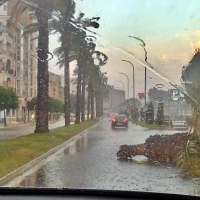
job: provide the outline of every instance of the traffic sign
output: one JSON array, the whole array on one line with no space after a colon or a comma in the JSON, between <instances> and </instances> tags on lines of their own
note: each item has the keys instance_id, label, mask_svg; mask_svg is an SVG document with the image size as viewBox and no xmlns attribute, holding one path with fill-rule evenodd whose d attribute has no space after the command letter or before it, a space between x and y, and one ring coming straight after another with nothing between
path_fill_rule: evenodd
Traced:
<instances>
[{"instance_id":1,"label":"traffic sign","mask_svg":"<svg viewBox=\"0 0 200 200\"><path fill-rule=\"evenodd\" d=\"M172 101L176 101L180 100L180 91L176 89L171 89L170 92L170 98Z\"/></svg>"}]
</instances>

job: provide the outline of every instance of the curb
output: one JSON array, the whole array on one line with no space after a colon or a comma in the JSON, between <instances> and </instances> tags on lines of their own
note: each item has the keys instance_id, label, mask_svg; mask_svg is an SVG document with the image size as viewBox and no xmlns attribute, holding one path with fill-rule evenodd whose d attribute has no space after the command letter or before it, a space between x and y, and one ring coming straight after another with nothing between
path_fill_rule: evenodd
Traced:
<instances>
[{"instance_id":1,"label":"curb","mask_svg":"<svg viewBox=\"0 0 200 200\"><path fill-rule=\"evenodd\" d=\"M79 137L90 129L97 125L100 122L97 122L97 123L86 129L75 136L71 138L65 142L57 146L38 157L24 165L18 168L12 172L8 174L0 179L0 186L4 186L6 184L11 181L18 176L22 175L21 174L26 172L32 168L36 165L40 163L63 148L68 145L72 142L76 140Z\"/></svg>"}]
</instances>

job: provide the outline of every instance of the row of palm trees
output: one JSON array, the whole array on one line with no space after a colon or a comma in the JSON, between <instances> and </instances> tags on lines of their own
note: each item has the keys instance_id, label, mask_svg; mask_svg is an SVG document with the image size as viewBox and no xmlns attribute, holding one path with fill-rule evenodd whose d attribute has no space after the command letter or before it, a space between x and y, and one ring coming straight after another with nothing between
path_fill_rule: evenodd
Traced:
<instances>
[{"instance_id":1,"label":"row of palm trees","mask_svg":"<svg viewBox=\"0 0 200 200\"><path fill-rule=\"evenodd\" d=\"M87 116L88 120L90 112L92 120L94 117L94 100L96 96L97 117L102 114L102 105L103 97L108 94L107 79L100 71L100 67L106 64L107 56L99 51L95 51L96 46L93 40L87 40L87 27L99 28L99 24L97 23L96 18L92 19L83 19L84 14L82 13L76 18L74 17L75 11L75 4L74 0L15 0L15 4L12 13L10 22L11 20L12 23L14 18L16 22L23 11L32 11L38 22L27 26L25 33L31 33L34 31L38 31L37 66L37 98L36 121L35 133L48 132L48 96L49 78L48 67L49 45L49 35L52 33L59 33L59 40L61 44L60 47L56 48L54 53L58 56L59 61L56 64L60 67L64 67L64 74L65 80L64 89L65 119L65 126L70 125L70 87L69 64L71 60L77 60L77 68L76 70L78 75L77 82L76 123L79 123L85 120L85 91L87 87L88 93ZM14 2L13 0L0 0L0 5L6 2L10 1ZM97 60L99 64L95 64L94 60Z\"/></svg>"}]
</instances>

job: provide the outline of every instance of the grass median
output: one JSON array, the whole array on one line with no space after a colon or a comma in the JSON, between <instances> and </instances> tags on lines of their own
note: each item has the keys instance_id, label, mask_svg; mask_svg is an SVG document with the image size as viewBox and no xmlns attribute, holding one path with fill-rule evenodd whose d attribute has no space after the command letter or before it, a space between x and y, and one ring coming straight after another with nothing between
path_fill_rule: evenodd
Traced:
<instances>
[{"instance_id":1,"label":"grass median","mask_svg":"<svg viewBox=\"0 0 200 200\"><path fill-rule=\"evenodd\" d=\"M155 124L148 124L142 121L138 121L140 122L136 122L135 124L149 129L152 130L170 130L173 128L171 128L167 125L162 125L162 126Z\"/></svg>"},{"instance_id":2,"label":"grass median","mask_svg":"<svg viewBox=\"0 0 200 200\"><path fill-rule=\"evenodd\" d=\"M29 135L9 140L4 141L0 141L0 178L1 178L11 172L27 163L45 153L49 150L61 144L98 122L100 120L94 120L90 121L87 121L83 123L79 124L71 125L67 127L60 127L55 129L51 129L49 133L34 134L34 133Z\"/></svg>"}]
</instances>

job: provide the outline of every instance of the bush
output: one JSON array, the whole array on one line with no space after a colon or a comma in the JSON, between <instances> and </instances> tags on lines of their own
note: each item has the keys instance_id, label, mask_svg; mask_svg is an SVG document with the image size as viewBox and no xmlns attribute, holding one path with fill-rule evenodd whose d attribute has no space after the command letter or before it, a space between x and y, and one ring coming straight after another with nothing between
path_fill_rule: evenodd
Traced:
<instances>
[{"instance_id":1,"label":"bush","mask_svg":"<svg viewBox=\"0 0 200 200\"><path fill-rule=\"evenodd\" d=\"M163 103L159 103L158 105L157 118L157 123L158 125L162 125L163 124L164 116Z\"/></svg>"}]
</instances>

